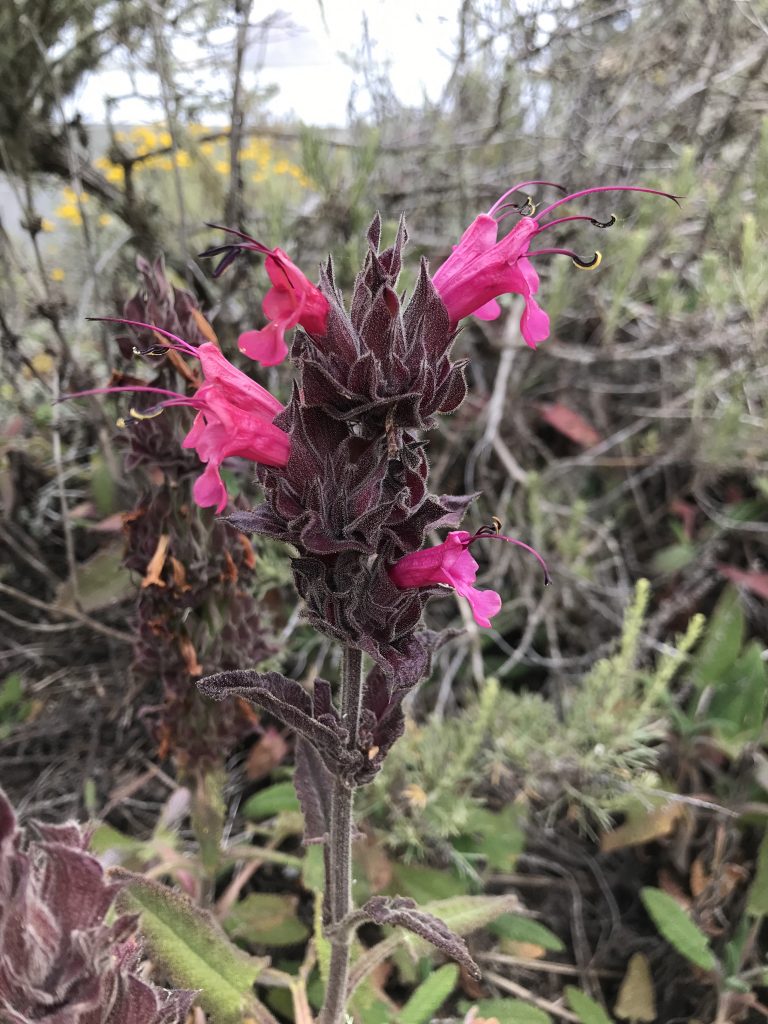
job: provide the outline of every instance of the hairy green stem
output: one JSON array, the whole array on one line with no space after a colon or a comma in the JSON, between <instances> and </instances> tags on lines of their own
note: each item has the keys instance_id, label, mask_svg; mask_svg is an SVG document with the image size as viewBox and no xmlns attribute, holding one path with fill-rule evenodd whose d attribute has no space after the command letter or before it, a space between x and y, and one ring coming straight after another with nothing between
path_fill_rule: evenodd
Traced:
<instances>
[{"instance_id":1,"label":"hairy green stem","mask_svg":"<svg viewBox=\"0 0 768 1024\"><path fill-rule=\"evenodd\" d=\"M320 1024L343 1024L345 1017L350 950L354 931L336 927L352 912L352 847L354 787L337 776L334 783L326 874L328 926L331 938L331 956L328 982L324 1005L319 1018ZM362 694L362 654L358 649L347 647L344 652L340 706L341 719L349 733L348 746L356 746Z\"/></svg>"}]
</instances>

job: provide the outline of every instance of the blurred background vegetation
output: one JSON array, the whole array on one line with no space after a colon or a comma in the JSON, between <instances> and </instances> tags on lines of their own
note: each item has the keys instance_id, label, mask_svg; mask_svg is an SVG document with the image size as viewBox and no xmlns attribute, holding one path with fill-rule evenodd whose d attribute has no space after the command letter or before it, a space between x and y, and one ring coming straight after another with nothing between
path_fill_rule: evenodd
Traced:
<instances>
[{"instance_id":1,"label":"blurred background vegetation","mask_svg":"<svg viewBox=\"0 0 768 1024\"><path fill-rule=\"evenodd\" d=\"M290 740L265 719L199 773L145 722L164 695L158 677L128 668L151 572L140 574L124 518L161 485L146 465L127 469L117 403L56 403L61 395L134 371L107 328L84 317L119 314L141 283L136 260L164 257L168 282L202 312L229 355L241 330L260 325L264 269L244 259L218 281L195 255L220 238L206 223L233 225L288 253L310 275L330 251L347 294L364 251L365 227L379 209L390 237L405 210L412 242L402 287L409 288L421 253L437 265L469 221L519 179L555 179L574 189L635 183L685 196L679 208L643 195L592 198L584 211L620 218L612 232L563 231L565 243L588 255L599 244L603 266L589 275L556 257L542 268L541 303L552 316L553 336L532 354L519 337L514 300L495 323L467 322L456 349L469 359L470 399L432 438L432 491L482 491L472 521L478 526L493 516L546 555L556 583L543 591L537 567L511 548L482 565L481 579L505 598L492 630L480 632L453 599L432 603L431 624L462 627L411 704L409 730L363 801L360 892L397 891L421 899L514 892L520 905L476 939L485 983L448 973L422 1007L407 1000L429 969L423 957L395 954L388 971L369 971L365 1021L459 1019L473 1006L499 1021L755 1021L767 1018L768 815L766 737L768 602L768 3L764 0L462 0L456 12L449 72L440 96L405 106L365 30L358 51L347 55L358 97L344 127L312 127L271 113L272 92L245 69L280 14L244 0L155 4L147 0L6 0L0 7L0 189L0 367L0 779L26 814L100 818L103 846L173 877L175 862L158 838L160 808L183 785L212 814L204 786L214 770L227 779L219 827L271 850L226 899L281 894L274 914L290 938L264 930L254 945L283 948L289 963L311 928L311 865L298 877L296 811L290 795ZM258 542L239 583L258 603L265 658L302 681L337 672L329 645L302 626L282 553ZM234 627L224 655L219 642L223 576L197 571L201 584L178 612L195 646L183 649L187 684L244 648ZM100 123L77 112L80 87L112 62L130 70L147 109L143 124L124 122L119 97L106 97ZM201 901L232 886L232 861L213 858ZM242 504L259 500L247 466L233 466L230 481ZM174 856L195 857L195 824L177 820ZM273 392L287 397L291 373L284 366L263 375ZM227 926L253 940L257 911Z\"/></svg>"}]
</instances>

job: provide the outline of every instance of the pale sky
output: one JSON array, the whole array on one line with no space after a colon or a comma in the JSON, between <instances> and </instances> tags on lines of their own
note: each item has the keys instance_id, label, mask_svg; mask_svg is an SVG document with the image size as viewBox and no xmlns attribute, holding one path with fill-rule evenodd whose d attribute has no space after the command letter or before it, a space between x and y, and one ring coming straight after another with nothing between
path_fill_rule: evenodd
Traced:
<instances>
[{"instance_id":1,"label":"pale sky","mask_svg":"<svg viewBox=\"0 0 768 1024\"><path fill-rule=\"evenodd\" d=\"M277 84L280 93L269 102L268 111L275 116L293 114L306 123L317 125L345 125L347 118L347 103L355 75L338 54L354 55L362 38L362 16L366 13L376 61L387 64L395 94L406 104L420 105L423 93L435 100L447 80L456 32L458 0L375 0L357 3L346 0L322 0L325 25L318 0L290 0L271 9L284 11L294 28L276 27L269 32L266 48L251 46L247 61L247 84L257 81L262 86ZM104 96L124 94L132 90L128 73L117 68L107 68L89 77L73 104L89 122L104 122ZM161 109L136 99L121 102L114 114L115 123L157 122L163 118ZM136 83L141 93L156 94L157 79L145 74ZM214 44L231 40L231 30L217 33L210 41ZM187 47L179 56L194 67L195 52ZM221 85L225 88L228 75L222 68ZM253 21L262 16L260 11L252 16Z\"/></svg>"}]
</instances>

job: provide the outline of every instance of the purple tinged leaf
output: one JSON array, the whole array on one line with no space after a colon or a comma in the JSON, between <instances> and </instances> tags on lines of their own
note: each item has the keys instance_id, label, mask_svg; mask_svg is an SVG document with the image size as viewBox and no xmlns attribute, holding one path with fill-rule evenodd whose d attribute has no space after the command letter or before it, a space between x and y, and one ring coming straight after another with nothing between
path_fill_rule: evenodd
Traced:
<instances>
[{"instance_id":1,"label":"purple tinged leaf","mask_svg":"<svg viewBox=\"0 0 768 1024\"><path fill-rule=\"evenodd\" d=\"M370 920L379 925L398 926L407 929L430 943L446 955L464 966L475 979L481 979L480 969L471 956L464 940L449 929L447 925L437 917L418 909L417 904L409 898L377 896L368 900L361 909Z\"/></svg>"},{"instance_id":2,"label":"purple tinged leaf","mask_svg":"<svg viewBox=\"0 0 768 1024\"><path fill-rule=\"evenodd\" d=\"M106 882L101 866L86 850L88 833L73 822L62 825L35 825L43 840L27 842L17 827L11 805L0 790L0 1020L13 1024L28 1024L32 1021L60 1024L176 1024L184 1023L195 993L186 991L164 992L136 976L140 948L133 937L138 921L135 915L121 915L109 926L104 920L121 885Z\"/></svg>"},{"instance_id":3,"label":"purple tinged leaf","mask_svg":"<svg viewBox=\"0 0 768 1024\"><path fill-rule=\"evenodd\" d=\"M331 800L334 781L315 748L301 737L297 737L295 749L295 763L294 784L304 817L305 826L304 835L304 844L323 842L328 833L331 810Z\"/></svg>"}]
</instances>

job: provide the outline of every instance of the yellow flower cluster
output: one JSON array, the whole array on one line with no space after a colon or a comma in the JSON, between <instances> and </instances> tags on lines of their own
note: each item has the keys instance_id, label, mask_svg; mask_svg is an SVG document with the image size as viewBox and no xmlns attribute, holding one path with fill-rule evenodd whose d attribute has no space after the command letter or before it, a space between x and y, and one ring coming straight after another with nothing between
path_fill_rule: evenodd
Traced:
<instances>
[{"instance_id":1,"label":"yellow flower cluster","mask_svg":"<svg viewBox=\"0 0 768 1024\"><path fill-rule=\"evenodd\" d=\"M116 131L115 141L126 146L137 156L147 157L134 165L134 173L149 171L169 172L175 168L187 169L193 166L193 155L186 150L179 150L175 153L156 153L173 145L170 131L160 126L138 126L128 131ZM262 183L275 176L287 176L292 178L303 188L312 188L312 183L299 166L285 158L276 156L270 140L263 138L251 138L238 154L243 163L255 165L249 179L255 183ZM81 207L88 202L89 196L83 192L79 197L71 187L65 187L62 193L62 202L55 211L56 217L75 226L82 225ZM231 173L227 139L223 138L219 141L204 141L199 144L199 153L211 159L211 166L216 173L225 176ZM95 166L110 183L120 186L125 184L125 171L122 165L114 163L105 155L95 160ZM200 124L192 124L186 130L192 138L198 138L214 131L211 127ZM99 227L107 227L113 218L103 212L97 219ZM47 222L43 230L53 230L54 226Z\"/></svg>"},{"instance_id":2,"label":"yellow flower cluster","mask_svg":"<svg viewBox=\"0 0 768 1024\"><path fill-rule=\"evenodd\" d=\"M82 219L80 207L87 205L89 198L88 194L84 192L80 194L78 203L78 194L70 187L68 186L63 189L62 194L63 203L55 210L55 216L72 224L77 227L82 223Z\"/></svg>"}]
</instances>

